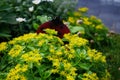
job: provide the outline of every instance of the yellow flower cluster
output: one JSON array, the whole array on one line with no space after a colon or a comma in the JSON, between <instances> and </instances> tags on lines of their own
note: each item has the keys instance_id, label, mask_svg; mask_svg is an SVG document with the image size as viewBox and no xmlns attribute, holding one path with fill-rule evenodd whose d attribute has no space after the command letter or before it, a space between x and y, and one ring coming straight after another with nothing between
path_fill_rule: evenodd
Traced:
<instances>
[{"instance_id":1,"label":"yellow flower cluster","mask_svg":"<svg viewBox=\"0 0 120 80\"><path fill-rule=\"evenodd\" d=\"M101 24L99 25L98 26L97 24L96 29L103 29L103 25Z\"/></svg>"},{"instance_id":2,"label":"yellow flower cluster","mask_svg":"<svg viewBox=\"0 0 120 80\"><path fill-rule=\"evenodd\" d=\"M14 45L14 47L10 50L8 54L12 57L17 57L23 49L23 47L19 45Z\"/></svg>"},{"instance_id":3,"label":"yellow flower cluster","mask_svg":"<svg viewBox=\"0 0 120 80\"><path fill-rule=\"evenodd\" d=\"M94 20L98 22L98 23L102 23L101 19L100 19L95 16L91 15L89 19L94 21Z\"/></svg>"},{"instance_id":4,"label":"yellow flower cluster","mask_svg":"<svg viewBox=\"0 0 120 80\"><path fill-rule=\"evenodd\" d=\"M18 64L14 67L16 68L11 69L7 76L6 80L27 80L25 76L22 74L28 70L28 65L24 65Z\"/></svg>"},{"instance_id":5,"label":"yellow flower cluster","mask_svg":"<svg viewBox=\"0 0 120 80\"><path fill-rule=\"evenodd\" d=\"M81 79L83 80L99 80L99 79L96 74L97 73L85 73L83 74L84 78Z\"/></svg>"},{"instance_id":6,"label":"yellow flower cluster","mask_svg":"<svg viewBox=\"0 0 120 80\"><path fill-rule=\"evenodd\" d=\"M17 42L25 41L26 42L30 39L34 38L34 36L35 38L37 34L33 33L28 33L30 34L23 34L25 35L12 39L14 40L9 41L9 44L15 44Z\"/></svg>"},{"instance_id":7,"label":"yellow flower cluster","mask_svg":"<svg viewBox=\"0 0 120 80\"><path fill-rule=\"evenodd\" d=\"M53 61L53 66L57 68L59 68L60 64L60 60L59 59L55 59L51 61Z\"/></svg>"},{"instance_id":8,"label":"yellow flower cluster","mask_svg":"<svg viewBox=\"0 0 120 80\"><path fill-rule=\"evenodd\" d=\"M96 16L92 15L90 17L91 20L96 20L97 19Z\"/></svg>"},{"instance_id":9,"label":"yellow flower cluster","mask_svg":"<svg viewBox=\"0 0 120 80\"><path fill-rule=\"evenodd\" d=\"M54 75L56 73L60 74L60 75L65 77L66 79L67 80L75 80L75 78L77 75L78 74L74 71L78 70L74 67L72 65L68 60L70 60L70 56L69 58L70 54L72 58L74 55L75 54L71 54L71 52L69 52L72 51L72 53L75 52L71 50L69 51L70 50L67 50L65 46L63 46L58 50L57 51L53 49L52 51L50 48L50 50L52 53L53 54L46 57L51 61L52 61L53 66L52 64L52 66L55 68L51 69L51 71ZM54 48L52 45L51 48ZM62 65L62 69L61 71L61 67Z\"/></svg>"},{"instance_id":10,"label":"yellow flower cluster","mask_svg":"<svg viewBox=\"0 0 120 80\"><path fill-rule=\"evenodd\" d=\"M66 80L75 80L75 78L77 75L78 74L74 71L78 70L76 68L72 66L72 64L67 61L63 61L64 63L63 62L64 66L64 75L62 76L64 76L68 79ZM69 73L68 74L68 72L69 72ZM61 75L62 75L62 74L61 73ZM68 78L68 76L69 76L69 77ZM71 76L71 79L70 78Z\"/></svg>"},{"instance_id":11,"label":"yellow flower cluster","mask_svg":"<svg viewBox=\"0 0 120 80\"><path fill-rule=\"evenodd\" d=\"M38 50L33 50L35 51L31 51L22 55L21 58L28 63L30 62L37 63L39 66L41 59L42 61L42 56L40 55Z\"/></svg>"},{"instance_id":12,"label":"yellow flower cluster","mask_svg":"<svg viewBox=\"0 0 120 80\"><path fill-rule=\"evenodd\" d=\"M79 17L81 16L81 13L79 12L74 12L74 16Z\"/></svg>"},{"instance_id":13,"label":"yellow flower cluster","mask_svg":"<svg viewBox=\"0 0 120 80\"><path fill-rule=\"evenodd\" d=\"M106 57L101 54L103 53L99 52L98 52L94 49L92 50L90 49L86 52L88 52L88 56L95 61L100 61L105 63L106 61Z\"/></svg>"},{"instance_id":14,"label":"yellow flower cluster","mask_svg":"<svg viewBox=\"0 0 120 80\"><path fill-rule=\"evenodd\" d=\"M88 40L78 37L78 35L76 34L74 35L66 34L65 33L64 38L66 38L69 42L70 47L79 46L77 47L84 46L88 43Z\"/></svg>"},{"instance_id":15,"label":"yellow flower cluster","mask_svg":"<svg viewBox=\"0 0 120 80\"><path fill-rule=\"evenodd\" d=\"M7 43L6 42L2 42L1 44L0 42L0 52L6 49L7 49Z\"/></svg>"},{"instance_id":16,"label":"yellow flower cluster","mask_svg":"<svg viewBox=\"0 0 120 80\"><path fill-rule=\"evenodd\" d=\"M69 16L68 21L73 24L76 22L74 18L75 17L70 17Z\"/></svg>"},{"instance_id":17,"label":"yellow flower cluster","mask_svg":"<svg viewBox=\"0 0 120 80\"><path fill-rule=\"evenodd\" d=\"M56 32L53 28L52 30L48 28L48 29L43 30L48 34L55 35L57 35L57 30Z\"/></svg>"},{"instance_id":18,"label":"yellow flower cluster","mask_svg":"<svg viewBox=\"0 0 120 80\"><path fill-rule=\"evenodd\" d=\"M93 23L89 21L89 18L85 18L87 17L83 18L83 23L87 25L91 25Z\"/></svg>"},{"instance_id":19,"label":"yellow flower cluster","mask_svg":"<svg viewBox=\"0 0 120 80\"><path fill-rule=\"evenodd\" d=\"M89 19L90 21L93 22L92 25L94 25L95 29L105 29L104 24L102 23L101 19L97 18L96 16L90 16L90 18ZM95 24L97 22L97 25ZM94 22L95 22L95 23Z\"/></svg>"},{"instance_id":20,"label":"yellow flower cluster","mask_svg":"<svg viewBox=\"0 0 120 80\"><path fill-rule=\"evenodd\" d=\"M23 43L29 43L31 39L40 39L39 43L37 44L40 46L44 43L45 39L52 40L50 39L54 39L52 38L56 36L51 36L54 34L56 35L57 33L58 32L52 29L45 29L46 33L49 33L47 34L42 33L37 35L38 34L34 33L24 34L25 35L12 39L14 40L9 41L9 44L14 44L21 43L25 42ZM63 44L62 40L58 37L56 37L59 42L62 44ZM47 35L50 34L51 34L51 35ZM42 41L41 42L41 40L42 40ZM44 40L44 41L43 42L43 40Z\"/></svg>"},{"instance_id":21,"label":"yellow flower cluster","mask_svg":"<svg viewBox=\"0 0 120 80\"><path fill-rule=\"evenodd\" d=\"M79 11L83 12L87 12L88 10L88 8L86 7L82 7L78 9Z\"/></svg>"},{"instance_id":22,"label":"yellow flower cluster","mask_svg":"<svg viewBox=\"0 0 120 80\"><path fill-rule=\"evenodd\" d=\"M40 40L38 43L39 46L42 46L44 44L45 40Z\"/></svg>"},{"instance_id":23,"label":"yellow flower cluster","mask_svg":"<svg viewBox=\"0 0 120 80\"><path fill-rule=\"evenodd\" d=\"M77 75L78 74L74 71L78 70L70 64L72 63L70 63L66 60L61 59L63 60L55 59L53 61L53 65L55 68L56 69L52 69L51 72L55 74L56 73L60 74L62 76L66 77L66 80L75 80L75 78ZM63 64L64 68L64 70L60 70L60 65Z\"/></svg>"}]
</instances>

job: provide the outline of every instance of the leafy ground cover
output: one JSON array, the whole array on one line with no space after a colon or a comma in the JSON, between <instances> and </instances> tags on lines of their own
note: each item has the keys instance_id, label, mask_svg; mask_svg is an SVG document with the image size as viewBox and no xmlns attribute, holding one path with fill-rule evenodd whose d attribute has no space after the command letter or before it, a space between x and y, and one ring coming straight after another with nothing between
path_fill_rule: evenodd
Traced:
<instances>
[{"instance_id":1,"label":"leafy ground cover","mask_svg":"<svg viewBox=\"0 0 120 80\"><path fill-rule=\"evenodd\" d=\"M114 34L112 35L113 43L112 41L112 46L109 46L103 47L102 52L106 54L105 55L107 56L107 61L109 69L110 72L112 76L112 80L120 80L120 75L119 77L120 73L120 34Z\"/></svg>"}]
</instances>

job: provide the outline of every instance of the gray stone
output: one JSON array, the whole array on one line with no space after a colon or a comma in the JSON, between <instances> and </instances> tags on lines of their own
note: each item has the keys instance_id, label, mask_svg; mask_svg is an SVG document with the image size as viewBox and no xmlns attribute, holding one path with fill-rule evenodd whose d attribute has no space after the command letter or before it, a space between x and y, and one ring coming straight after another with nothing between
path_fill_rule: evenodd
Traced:
<instances>
[{"instance_id":1,"label":"gray stone","mask_svg":"<svg viewBox=\"0 0 120 80\"><path fill-rule=\"evenodd\" d=\"M82 7L88 7L89 8L88 15L94 15L101 19L102 19L103 23L111 30L113 30L118 33L120 33L120 0L79 0L78 3L77 8Z\"/></svg>"}]
</instances>

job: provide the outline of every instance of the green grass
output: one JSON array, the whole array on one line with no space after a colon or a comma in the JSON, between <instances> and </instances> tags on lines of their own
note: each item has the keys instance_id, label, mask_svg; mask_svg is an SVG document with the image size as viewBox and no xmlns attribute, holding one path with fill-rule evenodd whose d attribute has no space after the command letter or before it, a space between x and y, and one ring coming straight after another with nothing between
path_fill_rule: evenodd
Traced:
<instances>
[{"instance_id":1,"label":"green grass","mask_svg":"<svg viewBox=\"0 0 120 80\"><path fill-rule=\"evenodd\" d=\"M107 57L107 61L109 70L111 74L112 80L120 80L120 34L113 34L112 37L112 46L103 47L102 49L104 54L105 52L105 54Z\"/></svg>"}]
</instances>

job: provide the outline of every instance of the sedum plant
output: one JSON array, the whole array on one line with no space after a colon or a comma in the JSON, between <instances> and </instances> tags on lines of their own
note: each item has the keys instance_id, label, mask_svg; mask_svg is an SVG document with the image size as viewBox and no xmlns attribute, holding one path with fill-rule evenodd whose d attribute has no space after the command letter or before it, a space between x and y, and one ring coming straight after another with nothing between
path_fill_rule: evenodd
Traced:
<instances>
[{"instance_id":1,"label":"sedum plant","mask_svg":"<svg viewBox=\"0 0 120 80\"><path fill-rule=\"evenodd\" d=\"M1 63L0 70L0 79L3 80L110 80L110 75L107 69L106 57L100 52L94 49L90 49L88 46L88 40L85 39L80 37L76 34L72 35L73 34L65 34L63 39L61 39L55 35L57 35L57 32L55 30L47 29L46 30L46 34L42 33L38 34L34 33L25 34L22 36L17 37L12 40L11 40L8 42L4 42L0 43L0 65Z\"/></svg>"}]
</instances>

